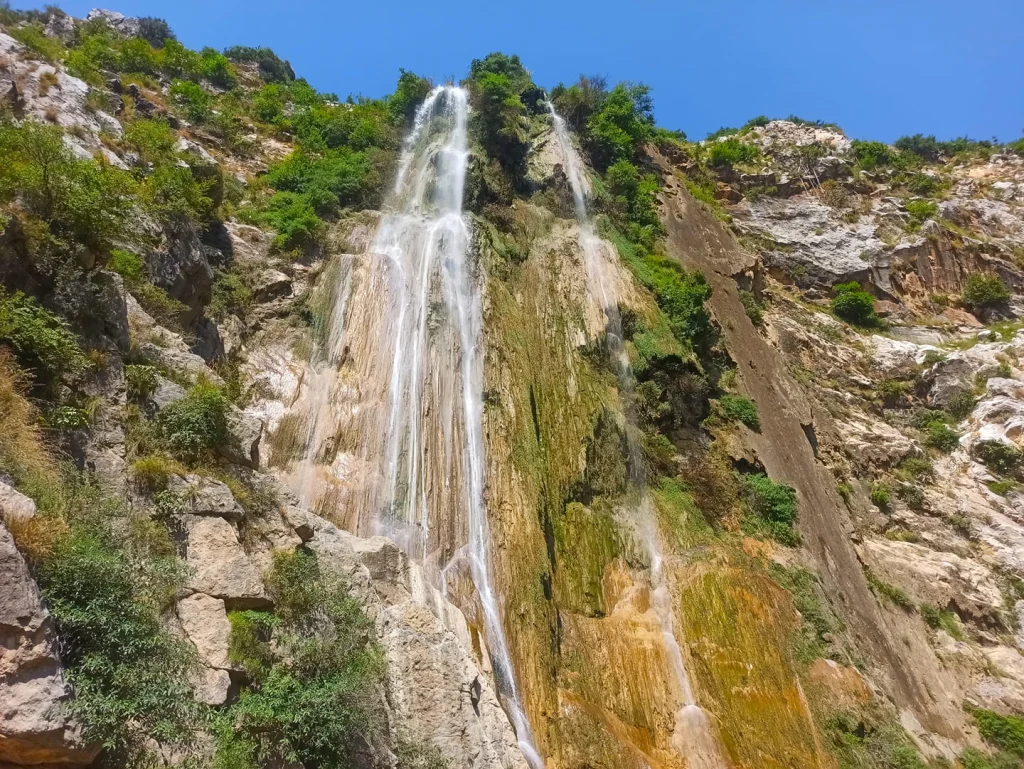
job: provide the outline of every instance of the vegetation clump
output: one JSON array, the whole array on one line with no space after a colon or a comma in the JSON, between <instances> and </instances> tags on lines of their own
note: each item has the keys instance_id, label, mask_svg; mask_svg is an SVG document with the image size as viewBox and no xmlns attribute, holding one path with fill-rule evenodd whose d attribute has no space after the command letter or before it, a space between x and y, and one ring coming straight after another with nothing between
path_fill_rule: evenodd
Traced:
<instances>
[{"instance_id":1,"label":"vegetation clump","mask_svg":"<svg viewBox=\"0 0 1024 769\"><path fill-rule=\"evenodd\" d=\"M796 546L799 542L799 536L794 527L797 513L796 492L793 488L773 481L763 473L740 476L740 493L749 515L743 519L744 528L751 533L763 533L787 546Z\"/></svg>"},{"instance_id":2,"label":"vegetation clump","mask_svg":"<svg viewBox=\"0 0 1024 769\"><path fill-rule=\"evenodd\" d=\"M838 284L833 287L833 298L831 304L832 312L838 317L854 325L870 328L879 326L882 322L874 309L874 301L872 296L861 288L860 284L852 282Z\"/></svg>"},{"instance_id":3,"label":"vegetation clump","mask_svg":"<svg viewBox=\"0 0 1024 769\"><path fill-rule=\"evenodd\" d=\"M210 384L201 383L192 387L184 397L161 409L157 420L161 434L171 452L182 461L196 463L208 456L213 449L226 443L230 438L227 419L228 401L220 389Z\"/></svg>"},{"instance_id":4,"label":"vegetation clump","mask_svg":"<svg viewBox=\"0 0 1024 769\"><path fill-rule=\"evenodd\" d=\"M1011 297L1010 289L1005 282L997 275L989 275L981 273L973 273L968 277L962 292L962 301L973 311L995 308L1005 304Z\"/></svg>"},{"instance_id":5,"label":"vegetation clump","mask_svg":"<svg viewBox=\"0 0 1024 769\"><path fill-rule=\"evenodd\" d=\"M715 405L714 411L718 418L726 422L738 422L755 431L760 430L760 421L756 405L752 400L744 396L726 393L719 398Z\"/></svg>"}]
</instances>

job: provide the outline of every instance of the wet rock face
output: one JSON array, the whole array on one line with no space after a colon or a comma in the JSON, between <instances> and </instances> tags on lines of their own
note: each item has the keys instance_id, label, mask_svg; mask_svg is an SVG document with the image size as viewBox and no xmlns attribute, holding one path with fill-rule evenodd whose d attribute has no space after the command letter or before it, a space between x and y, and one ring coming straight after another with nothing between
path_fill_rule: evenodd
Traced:
<instances>
[{"instance_id":1,"label":"wet rock face","mask_svg":"<svg viewBox=\"0 0 1024 769\"><path fill-rule=\"evenodd\" d=\"M19 765L52 764L74 767L88 765L98 753L98 747L85 745L77 726L61 714L61 706L69 696L58 654L57 643L52 621L41 600L38 589L9 532L0 523L0 681L0 765L7 763Z\"/></svg>"}]
</instances>

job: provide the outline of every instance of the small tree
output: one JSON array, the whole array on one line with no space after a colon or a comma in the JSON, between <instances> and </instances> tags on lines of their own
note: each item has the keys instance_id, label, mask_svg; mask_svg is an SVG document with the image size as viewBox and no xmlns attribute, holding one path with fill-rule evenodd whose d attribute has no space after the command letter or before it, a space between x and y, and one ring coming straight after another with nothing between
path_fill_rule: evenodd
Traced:
<instances>
[{"instance_id":1,"label":"small tree","mask_svg":"<svg viewBox=\"0 0 1024 769\"><path fill-rule=\"evenodd\" d=\"M831 303L832 312L838 317L852 324L867 327L879 325L879 319L874 309L874 301L872 296L861 288L857 282L849 282L833 286L834 297Z\"/></svg>"},{"instance_id":2,"label":"small tree","mask_svg":"<svg viewBox=\"0 0 1024 769\"><path fill-rule=\"evenodd\" d=\"M962 293L963 302L973 311L988 309L1005 304L1011 297L1010 289L1004 281L997 275L988 275L980 273L974 273L968 277Z\"/></svg>"}]
</instances>

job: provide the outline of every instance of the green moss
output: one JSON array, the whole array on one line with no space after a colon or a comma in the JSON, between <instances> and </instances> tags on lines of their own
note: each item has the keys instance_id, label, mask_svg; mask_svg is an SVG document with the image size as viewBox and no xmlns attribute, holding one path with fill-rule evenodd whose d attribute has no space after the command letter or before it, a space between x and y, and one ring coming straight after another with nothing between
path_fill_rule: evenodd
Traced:
<instances>
[{"instance_id":1,"label":"green moss","mask_svg":"<svg viewBox=\"0 0 1024 769\"><path fill-rule=\"evenodd\" d=\"M619 553L620 548L615 524L605 505L598 503L588 508L578 502L571 502L566 506L563 514L554 519L555 554L554 577L554 597L559 606L567 610L590 616L600 616L611 610L604 602L602 582L605 568Z\"/></svg>"},{"instance_id":2,"label":"green moss","mask_svg":"<svg viewBox=\"0 0 1024 769\"><path fill-rule=\"evenodd\" d=\"M1020 758L1024 759L1024 718L1016 716L1004 716L989 710L973 707L970 711L976 722L980 733L987 742Z\"/></svg>"}]
</instances>

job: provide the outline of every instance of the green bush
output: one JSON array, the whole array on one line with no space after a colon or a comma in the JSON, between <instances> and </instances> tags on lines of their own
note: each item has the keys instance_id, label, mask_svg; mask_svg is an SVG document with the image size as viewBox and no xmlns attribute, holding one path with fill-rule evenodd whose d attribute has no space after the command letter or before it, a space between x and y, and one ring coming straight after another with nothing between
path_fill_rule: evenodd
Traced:
<instances>
[{"instance_id":1,"label":"green bush","mask_svg":"<svg viewBox=\"0 0 1024 769\"><path fill-rule=\"evenodd\" d=\"M227 57L211 48L204 48L200 53L200 72L202 77L214 85L227 90L234 88L237 84L237 79L232 66Z\"/></svg>"},{"instance_id":2,"label":"green bush","mask_svg":"<svg viewBox=\"0 0 1024 769\"><path fill-rule=\"evenodd\" d=\"M930 200L912 199L905 202L905 208L910 216L912 228L917 228L927 219L935 218L938 214L938 208L936 203Z\"/></svg>"},{"instance_id":3,"label":"green bush","mask_svg":"<svg viewBox=\"0 0 1024 769\"><path fill-rule=\"evenodd\" d=\"M523 122L525 111L518 90L509 76L493 72L481 72L472 82L471 90L475 115L474 120L481 143L488 155L496 159L505 170L518 174L521 170L529 148Z\"/></svg>"},{"instance_id":4,"label":"green bush","mask_svg":"<svg viewBox=\"0 0 1024 769\"><path fill-rule=\"evenodd\" d=\"M617 215L616 222L632 240L649 248L653 246L655 237L663 231L657 206L658 180L653 174L641 174L639 169L632 163L627 160L619 160L609 167L605 176L605 185L608 192L613 198L612 210Z\"/></svg>"},{"instance_id":5,"label":"green bush","mask_svg":"<svg viewBox=\"0 0 1024 769\"><path fill-rule=\"evenodd\" d=\"M230 438L227 423L228 401L220 390L213 385L200 383L192 387L183 398L163 408L158 415L159 429L171 452L183 461L193 463L199 462L217 447L225 444Z\"/></svg>"},{"instance_id":6,"label":"green bush","mask_svg":"<svg viewBox=\"0 0 1024 769\"><path fill-rule=\"evenodd\" d=\"M762 473L740 476L740 493L747 509L755 519L754 531L762 527L768 535L785 545L794 546L799 543L799 537L794 528L797 512L795 488L776 483Z\"/></svg>"},{"instance_id":7,"label":"green bush","mask_svg":"<svg viewBox=\"0 0 1024 769\"><path fill-rule=\"evenodd\" d=\"M976 399L971 391L965 388L961 388L952 395L947 402L946 409L951 416L958 420L962 420L969 416L973 410L976 402Z\"/></svg>"},{"instance_id":8,"label":"green bush","mask_svg":"<svg viewBox=\"0 0 1024 769\"><path fill-rule=\"evenodd\" d=\"M896 148L904 152L908 152L933 163L939 159L940 147L934 135L926 136L920 134L916 134L912 136L904 136L897 139L894 144Z\"/></svg>"},{"instance_id":9,"label":"green bush","mask_svg":"<svg viewBox=\"0 0 1024 769\"><path fill-rule=\"evenodd\" d=\"M139 19L139 37L145 40L153 47L159 49L163 48L167 40L175 40L175 35L166 20L154 17L143 17Z\"/></svg>"},{"instance_id":10,"label":"green bush","mask_svg":"<svg viewBox=\"0 0 1024 769\"><path fill-rule=\"evenodd\" d=\"M411 123L417 109L430 93L431 87L429 80L404 69L400 69L400 76L395 90L386 102L394 120L398 123Z\"/></svg>"},{"instance_id":11,"label":"green bush","mask_svg":"<svg viewBox=\"0 0 1024 769\"><path fill-rule=\"evenodd\" d=\"M1024 758L1024 718L1016 716L1003 716L992 711L980 708L975 708L970 710L977 724L979 732L987 742L1020 758Z\"/></svg>"},{"instance_id":12,"label":"green bush","mask_svg":"<svg viewBox=\"0 0 1024 769\"><path fill-rule=\"evenodd\" d=\"M139 458L132 463L130 472L133 483L140 489L150 494L155 494L166 490L171 477L175 475L185 475L187 471L180 463L163 454L151 454Z\"/></svg>"},{"instance_id":13,"label":"green bush","mask_svg":"<svg viewBox=\"0 0 1024 769\"><path fill-rule=\"evenodd\" d=\"M997 275L988 275L981 273L972 273L967 279L962 292L962 300L973 311L995 307L1005 304L1011 297L1010 289L1004 281Z\"/></svg>"},{"instance_id":14,"label":"green bush","mask_svg":"<svg viewBox=\"0 0 1024 769\"><path fill-rule=\"evenodd\" d=\"M874 301L872 296L861 288L857 282L849 282L835 285L833 289L834 296L831 303L832 312L838 317L852 324L867 327L873 327L879 325L880 320L874 309Z\"/></svg>"},{"instance_id":15,"label":"green bush","mask_svg":"<svg viewBox=\"0 0 1024 769\"><path fill-rule=\"evenodd\" d=\"M875 141L864 141L855 139L851 143L854 156L862 169L871 170L881 167L893 165L896 157L891 148L883 143Z\"/></svg>"},{"instance_id":16,"label":"green bush","mask_svg":"<svg viewBox=\"0 0 1024 769\"><path fill-rule=\"evenodd\" d=\"M1001 751L992 757L974 748L967 748L959 755L959 760L964 769L1019 769L1020 761L1017 757Z\"/></svg>"},{"instance_id":17,"label":"green bush","mask_svg":"<svg viewBox=\"0 0 1024 769\"><path fill-rule=\"evenodd\" d=\"M756 328L764 325L764 319L763 310L754 293L750 291L740 289L738 293L742 305L746 314Z\"/></svg>"},{"instance_id":18,"label":"green bush","mask_svg":"<svg viewBox=\"0 0 1024 769\"><path fill-rule=\"evenodd\" d=\"M262 223L272 228L276 233L273 243L274 248L281 251L301 250L315 246L319 241L324 229L324 224L306 197L292 192L277 192L268 202L265 210L260 216Z\"/></svg>"},{"instance_id":19,"label":"green bush","mask_svg":"<svg viewBox=\"0 0 1024 769\"><path fill-rule=\"evenodd\" d=\"M66 54L66 49L59 39L47 36L41 23L36 22L16 27L11 27L6 30L9 35L24 45L39 57L52 64L59 64Z\"/></svg>"},{"instance_id":20,"label":"green bush","mask_svg":"<svg viewBox=\"0 0 1024 769\"><path fill-rule=\"evenodd\" d=\"M150 397L156 390L158 386L157 369L147 365L135 365L129 364L124 367L124 375L127 398L132 401L137 402L143 401Z\"/></svg>"},{"instance_id":21,"label":"green bush","mask_svg":"<svg viewBox=\"0 0 1024 769\"><path fill-rule=\"evenodd\" d=\"M203 123L210 117L211 97L199 84L185 80L176 80L172 85L170 91L171 100L182 107L188 120L198 123Z\"/></svg>"},{"instance_id":22,"label":"green bush","mask_svg":"<svg viewBox=\"0 0 1024 769\"><path fill-rule=\"evenodd\" d=\"M303 551L289 552L278 551L266 581L276 608L276 616L258 612L231 613L232 633L228 655L246 671L249 681L237 700L217 723L214 767L263 766L295 762L316 767L350 767L361 743L375 744L380 737L381 722L377 704L377 691L383 671L383 655L371 642L373 624L338 580L321 572L314 556Z\"/></svg>"},{"instance_id":23,"label":"green bush","mask_svg":"<svg viewBox=\"0 0 1024 769\"><path fill-rule=\"evenodd\" d=\"M882 483L877 483L872 486L870 494L870 501L879 508L883 510L887 509L890 503L890 490L888 486Z\"/></svg>"},{"instance_id":24,"label":"green bush","mask_svg":"<svg viewBox=\"0 0 1024 769\"><path fill-rule=\"evenodd\" d=\"M884 405L889 408L894 408L900 404L907 396L911 392L912 386L910 382L891 379L887 379L878 383L876 390Z\"/></svg>"},{"instance_id":25,"label":"green bush","mask_svg":"<svg viewBox=\"0 0 1024 769\"><path fill-rule=\"evenodd\" d=\"M900 483L897 487L896 492L897 496L913 509L923 509L925 505L926 499L923 490L918 486L908 483Z\"/></svg>"},{"instance_id":26,"label":"green bush","mask_svg":"<svg viewBox=\"0 0 1024 769\"><path fill-rule=\"evenodd\" d=\"M148 520L136 520L113 536L104 519L112 511L88 492L78 504L87 506L82 520L73 520L69 532L37 568L38 580L61 641L61 659L75 694L65 707L83 725L85 739L100 744L110 765L132 764L131 758L148 748L144 743L153 740L166 747L186 747L201 720L188 683L195 661L189 645L164 629L159 617L185 576L168 533Z\"/></svg>"},{"instance_id":27,"label":"green bush","mask_svg":"<svg viewBox=\"0 0 1024 769\"><path fill-rule=\"evenodd\" d=\"M929 425L927 429L926 445L943 453L950 453L958 447L960 437L949 425L940 422L936 422Z\"/></svg>"},{"instance_id":28,"label":"green bush","mask_svg":"<svg viewBox=\"0 0 1024 769\"><path fill-rule=\"evenodd\" d=\"M261 78L268 83L288 83L295 80L295 74L289 62L281 59L270 48L264 47L255 48L243 46L235 46L225 50L224 54L230 61L253 63L257 64Z\"/></svg>"},{"instance_id":29,"label":"green bush","mask_svg":"<svg viewBox=\"0 0 1024 769\"><path fill-rule=\"evenodd\" d=\"M740 422L752 430L760 431L760 423L757 408L753 401L743 396L726 393L716 403L715 410L718 416L722 419L729 422Z\"/></svg>"},{"instance_id":30,"label":"green bush","mask_svg":"<svg viewBox=\"0 0 1024 769\"><path fill-rule=\"evenodd\" d=\"M73 376L86 370L91 364L68 325L60 318L38 305L35 300L20 293L8 295L0 287L0 342L12 347L22 367L36 372L51 380L56 380L65 375Z\"/></svg>"},{"instance_id":31,"label":"green bush","mask_svg":"<svg viewBox=\"0 0 1024 769\"><path fill-rule=\"evenodd\" d=\"M760 156L760 152L755 145L744 143L736 139L731 138L715 142L710 145L708 154L709 162L712 166L721 167L753 162Z\"/></svg>"},{"instance_id":32,"label":"green bush","mask_svg":"<svg viewBox=\"0 0 1024 769\"><path fill-rule=\"evenodd\" d=\"M976 443L972 450L974 456L993 472L1000 475L1013 477L1024 468L1024 451L1013 445L993 440L987 440Z\"/></svg>"},{"instance_id":33,"label":"green bush","mask_svg":"<svg viewBox=\"0 0 1024 769\"><path fill-rule=\"evenodd\" d=\"M653 135L654 127L653 105L647 85L619 83L601 99L600 106L590 117L587 122L584 142L595 166L600 170L606 169L618 160L634 160Z\"/></svg>"},{"instance_id":34,"label":"green bush","mask_svg":"<svg viewBox=\"0 0 1024 769\"><path fill-rule=\"evenodd\" d=\"M931 604L922 604L919 608L922 617L929 626L933 629L941 629L946 631L953 639L964 640L964 634L957 617L953 612L941 609Z\"/></svg>"}]
</instances>

